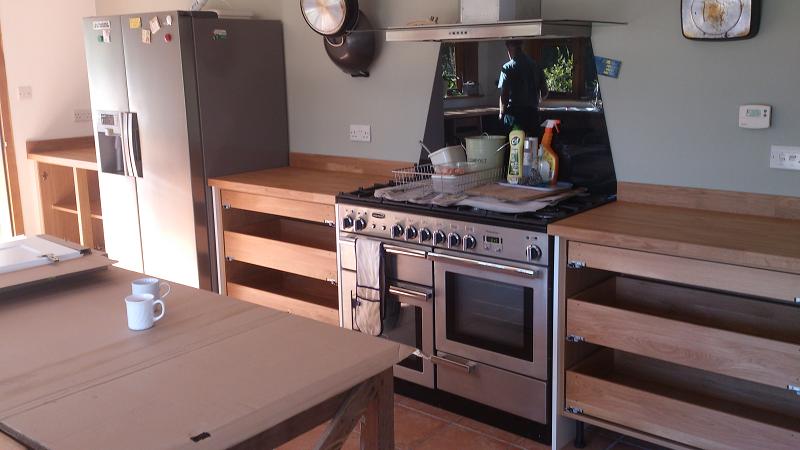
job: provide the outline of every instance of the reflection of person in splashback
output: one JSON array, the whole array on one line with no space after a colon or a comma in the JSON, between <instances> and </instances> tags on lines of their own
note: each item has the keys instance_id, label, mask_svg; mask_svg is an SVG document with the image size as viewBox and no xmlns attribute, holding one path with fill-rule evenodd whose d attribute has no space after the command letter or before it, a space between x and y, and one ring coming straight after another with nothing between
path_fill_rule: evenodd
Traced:
<instances>
[{"instance_id":1,"label":"reflection of person in splashback","mask_svg":"<svg viewBox=\"0 0 800 450\"><path fill-rule=\"evenodd\" d=\"M500 117L509 132L517 125L527 133L537 133L540 125L538 108L540 100L547 97L549 93L544 73L540 66L523 51L522 41L510 40L505 42L510 61L502 67L498 86L501 90L500 105Z\"/></svg>"}]
</instances>

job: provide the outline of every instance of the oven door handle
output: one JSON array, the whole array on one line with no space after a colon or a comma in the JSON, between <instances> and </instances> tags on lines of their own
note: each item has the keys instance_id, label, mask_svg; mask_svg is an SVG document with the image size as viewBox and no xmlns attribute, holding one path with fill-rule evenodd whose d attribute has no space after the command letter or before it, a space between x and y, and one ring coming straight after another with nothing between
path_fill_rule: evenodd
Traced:
<instances>
[{"instance_id":1,"label":"oven door handle","mask_svg":"<svg viewBox=\"0 0 800 450\"><path fill-rule=\"evenodd\" d=\"M500 272L509 272L515 275L523 275L531 277L535 277L538 275L538 271L531 269L499 264L485 261L475 260L438 253L428 253L429 258L435 261L439 260L443 262L450 262L468 266L478 266L483 268Z\"/></svg>"},{"instance_id":2,"label":"oven door handle","mask_svg":"<svg viewBox=\"0 0 800 450\"><path fill-rule=\"evenodd\" d=\"M406 248L389 244L385 244L383 245L385 253L393 255L397 255L406 256L412 257L420 259L427 259L429 253L425 251ZM351 246L349 245L355 246L355 239L341 238L339 243Z\"/></svg>"},{"instance_id":3,"label":"oven door handle","mask_svg":"<svg viewBox=\"0 0 800 450\"><path fill-rule=\"evenodd\" d=\"M431 362L435 365L443 365L462 370L469 374L473 372L477 364L473 362L461 363L441 356L431 355L430 357Z\"/></svg>"},{"instance_id":4,"label":"oven door handle","mask_svg":"<svg viewBox=\"0 0 800 450\"><path fill-rule=\"evenodd\" d=\"M392 245L384 244L384 250L387 254L407 256L422 259L427 259L428 253L424 251L405 248Z\"/></svg>"},{"instance_id":5,"label":"oven door handle","mask_svg":"<svg viewBox=\"0 0 800 450\"><path fill-rule=\"evenodd\" d=\"M426 301L432 297L432 294L428 292L417 291L396 286L389 286L388 292L393 295Z\"/></svg>"}]
</instances>

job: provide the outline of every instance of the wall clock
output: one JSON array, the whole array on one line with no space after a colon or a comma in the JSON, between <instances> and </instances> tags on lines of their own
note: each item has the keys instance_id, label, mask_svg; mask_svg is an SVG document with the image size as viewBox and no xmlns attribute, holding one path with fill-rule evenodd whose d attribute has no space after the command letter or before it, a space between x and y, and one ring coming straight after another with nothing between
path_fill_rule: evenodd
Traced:
<instances>
[{"instance_id":1,"label":"wall clock","mask_svg":"<svg viewBox=\"0 0 800 450\"><path fill-rule=\"evenodd\" d=\"M754 37L759 29L761 6L761 0L682 0L681 10L683 34L686 38L696 40L729 40L746 39Z\"/></svg>"}]
</instances>

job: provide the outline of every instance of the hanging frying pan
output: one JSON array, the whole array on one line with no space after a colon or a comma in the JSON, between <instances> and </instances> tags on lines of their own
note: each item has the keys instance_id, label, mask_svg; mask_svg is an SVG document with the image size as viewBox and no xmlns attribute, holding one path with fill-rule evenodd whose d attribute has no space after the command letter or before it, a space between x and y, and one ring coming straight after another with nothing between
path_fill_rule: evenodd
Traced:
<instances>
[{"instance_id":1,"label":"hanging frying pan","mask_svg":"<svg viewBox=\"0 0 800 450\"><path fill-rule=\"evenodd\" d=\"M358 0L300 0L300 5L303 17L308 25L317 33L327 37L340 36L353 29L357 24L359 13Z\"/></svg>"},{"instance_id":2,"label":"hanging frying pan","mask_svg":"<svg viewBox=\"0 0 800 450\"><path fill-rule=\"evenodd\" d=\"M326 51L331 60L344 72L354 77L369 77L368 70L375 58L376 46L375 33L371 31L373 27L362 11L358 16L358 20L354 29L343 35L335 37L324 37L324 43Z\"/></svg>"}]
</instances>

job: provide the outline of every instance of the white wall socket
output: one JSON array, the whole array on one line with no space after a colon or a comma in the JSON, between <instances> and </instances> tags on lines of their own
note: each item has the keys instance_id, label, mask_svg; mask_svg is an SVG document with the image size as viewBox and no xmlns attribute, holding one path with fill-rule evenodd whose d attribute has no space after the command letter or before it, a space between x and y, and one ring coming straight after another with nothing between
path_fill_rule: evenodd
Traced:
<instances>
[{"instance_id":1,"label":"white wall socket","mask_svg":"<svg viewBox=\"0 0 800 450\"><path fill-rule=\"evenodd\" d=\"M350 125L350 130L349 134L350 138L350 141L357 142L371 142L371 125Z\"/></svg>"},{"instance_id":2,"label":"white wall socket","mask_svg":"<svg viewBox=\"0 0 800 450\"><path fill-rule=\"evenodd\" d=\"M771 150L770 167L774 169L799 170L800 172L800 147L778 146L772 146Z\"/></svg>"},{"instance_id":3,"label":"white wall socket","mask_svg":"<svg viewBox=\"0 0 800 450\"><path fill-rule=\"evenodd\" d=\"M74 123L92 122L92 111L90 110L76 109L78 110L74 110Z\"/></svg>"},{"instance_id":4,"label":"white wall socket","mask_svg":"<svg viewBox=\"0 0 800 450\"><path fill-rule=\"evenodd\" d=\"M18 98L21 100L28 100L32 99L32 87L30 86L20 86L18 89Z\"/></svg>"}]
</instances>

